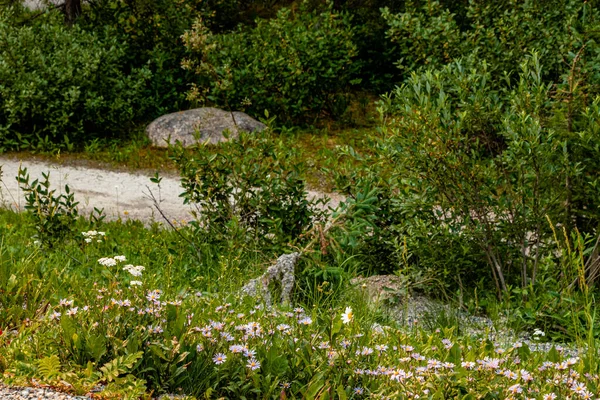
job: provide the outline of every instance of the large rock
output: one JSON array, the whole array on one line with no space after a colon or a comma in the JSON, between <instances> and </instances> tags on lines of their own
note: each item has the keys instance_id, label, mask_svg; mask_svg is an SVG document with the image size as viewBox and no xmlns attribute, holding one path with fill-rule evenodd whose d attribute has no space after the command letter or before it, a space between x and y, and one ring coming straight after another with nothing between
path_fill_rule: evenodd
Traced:
<instances>
[{"instance_id":1,"label":"large rock","mask_svg":"<svg viewBox=\"0 0 600 400\"><path fill-rule=\"evenodd\" d=\"M161 147L168 147L169 141L172 145L178 140L185 147L204 142L217 143L228 140L223 134L226 130L229 131L229 138L236 138L240 131L249 132L262 131L266 126L242 112L231 112L209 107L205 107L164 115L156 119L147 127L146 131L154 146Z\"/></svg>"}]
</instances>

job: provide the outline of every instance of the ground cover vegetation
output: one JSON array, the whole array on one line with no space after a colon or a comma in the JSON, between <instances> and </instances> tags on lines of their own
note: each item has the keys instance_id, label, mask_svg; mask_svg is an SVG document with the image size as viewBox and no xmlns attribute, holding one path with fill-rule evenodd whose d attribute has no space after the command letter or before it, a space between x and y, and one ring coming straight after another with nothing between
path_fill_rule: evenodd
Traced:
<instances>
[{"instance_id":1,"label":"ground cover vegetation","mask_svg":"<svg viewBox=\"0 0 600 400\"><path fill-rule=\"evenodd\" d=\"M25 10L17 3L0 10L0 149L107 154L103 160L145 164L149 158L180 173L183 186L182 201L197 205L195 221L187 226L171 223L171 229L105 221L99 209L90 218L76 215L76 195L63 188L53 191L48 177L29 177L24 169L17 177L27 194L28 213L0 212L0 368L8 384L42 382L81 394L101 387L100 396L134 398L169 392L199 397L264 398L591 398L599 392L597 345L600 333L595 300L600 269L599 243L600 75L600 15L596 1L369 1L365 2L211 1L105 0L84 5L78 18L66 22L58 9L45 13ZM490 316L495 323L580 348L579 356L553 345L544 350L516 340L504 343L483 330L472 334L441 317L428 324L404 325L375 309L349 281L357 274L396 273L405 285L403 292L422 292L445 299L464 312ZM201 104L245 111L267 123L267 131L216 146L200 144L188 150L175 145L155 157L140 134L140 126L159 114ZM240 294L240 288L283 253L301 252L295 275L294 302L269 308ZM305 196L307 182L347 196L338 208L328 210Z\"/></svg>"}]
</instances>

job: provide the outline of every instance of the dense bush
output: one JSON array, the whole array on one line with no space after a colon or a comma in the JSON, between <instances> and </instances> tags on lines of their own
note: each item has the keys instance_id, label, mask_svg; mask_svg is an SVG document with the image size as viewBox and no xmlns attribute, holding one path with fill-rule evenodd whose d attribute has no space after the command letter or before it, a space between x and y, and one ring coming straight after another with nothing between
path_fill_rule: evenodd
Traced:
<instances>
[{"instance_id":1,"label":"dense bush","mask_svg":"<svg viewBox=\"0 0 600 400\"><path fill-rule=\"evenodd\" d=\"M125 59L128 49L107 31L99 33L89 33L76 26L69 28L63 26L62 19L52 15L32 26L15 25L11 21L11 11L2 11L0 18L0 148L41 148L55 146L68 148L74 143L82 143L96 135L112 136L130 126L143 114L146 103L144 95L146 85L151 76L150 71L145 67L137 69L126 69Z\"/></svg>"},{"instance_id":2,"label":"dense bush","mask_svg":"<svg viewBox=\"0 0 600 400\"><path fill-rule=\"evenodd\" d=\"M220 144L218 150L208 144L201 144L191 152L179 147L174 147L172 157L181 173L184 202L197 206L195 226L196 241L216 243L225 243L235 237L240 240L260 243L263 250L271 246L280 246L299 241L300 237L320 218L321 213L316 207L317 201L308 199L304 181L300 177L302 166L294 151L265 133L258 135L243 135L237 140Z\"/></svg>"},{"instance_id":3,"label":"dense bush","mask_svg":"<svg viewBox=\"0 0 600 400\"><path fill-rule=\"evenodd\" d=\"M87 31L96 32L109 28L118 41L124 43L128 50L123 56L128 68L148 68L152 73L152 78L148 81L145 94L148 101L148 107L146 119L150 120L158 115L187 108L188 104L184 98L191 75L179 66L185 53L180 37L189 28L197 15L212 15L212 7L226 6L228 2L217 0L213 1L191 0L176 1L166 0L133 0L127 1L102 0L91 2L89 8L85 10L78 24Z\"/></svg>"},{"instance_id":4,"label":"dense bush","mask_svg":"<svg viewBox=\"0 0 600 400\"><path fill-rule=\"evenodd\" d=\"M436 1L420 2L407 2L405 12L394 13L387 9L383 9L383 15L389 25L388 38L398 45L401 58L396 63L408 72L423 66L439 67L464 55L473 54L481 61L487 62L495 81L499 82L504 73L514 77L518 72L518 66L529 52L537 51L544 66L544 79L557 80L568 65L569 55L585 47L587 42L597 34L598 13L592 3L573 0L556 0L545 2L504 0L495 2L471 1L464 6L452 5L452 12L446 5Z\"/></svg>"},{"instance_id":5,"label":"dense bush","mask_svg":"<svg viewBox=\"0 0 600 400\"><path fill-rule=\"evenodd\" d=\"M486 64L475 68L472 60L413 75L386 100L383 109L387 114L385 152L396 160L394 175L403 178L395 184L400 190L396 204L407 218L401 225L418 258L442 266L455 251L467 265L454 264L456 274L468 273L475 259L477 265L487 265L499 289L504 290L510 285L535 283L541 260L553 254L547 248L552 242L552 224L593 234L600 224L600 204L597 199L599 176L594 159L598 158L598 97L588 104L578 99L583 93L573 93L569 101L553 90L553 85L544 83L542 68L536 54L522 63L517 83L495 90ZM441 254L432 249L432 243L418 238L445 239ZM573 118L570 125L564 111L569 109ZM575 73L567 79L580 79Z\"/></svg>"},{"instance_id":6,"label":"dense bush","mask_svg":"<svg viewBox=\"0 0 600 400\"><path fill-rule=\"evenodd\" d=\"M198 74L198 82L190 92L190 98L195 101L208 100L230 109L244 108L253 115L261 115L265 109L287 122L293 118L316 116L330 104L332 96L346 91L351 82L354 71L352 61L357 52L353 39L353 32L347 15L328 11L317 14L305 10L295 13L288 9L282 9L273 20L258 20L256 27L243 29L227 34L213 35L201 19L197 20L192 30L186 33L184 39L190 55L183 65Z\"/></svg>"}]
</instances>

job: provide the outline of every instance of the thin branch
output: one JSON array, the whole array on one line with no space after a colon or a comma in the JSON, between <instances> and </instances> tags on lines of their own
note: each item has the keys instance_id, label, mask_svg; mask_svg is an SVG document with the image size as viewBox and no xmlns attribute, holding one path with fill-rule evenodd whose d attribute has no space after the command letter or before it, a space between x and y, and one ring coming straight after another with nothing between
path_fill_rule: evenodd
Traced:
<instances>
[{"instance_id":1,"label":"thin branch","mask_svg":"<svg viewBox=\"0 0 600 400\"><path fill-rule=\"evenodd\" d=\"M146 186L149 192L144 194L153 202L153 205L170 227L185 241L193 247L197 254L198 259L201 263L202 259L200 249L196 246L194 242L181 233L179 229L176 228L160 207L160 203L148 186Z\"/></svg>"}]
</instances>

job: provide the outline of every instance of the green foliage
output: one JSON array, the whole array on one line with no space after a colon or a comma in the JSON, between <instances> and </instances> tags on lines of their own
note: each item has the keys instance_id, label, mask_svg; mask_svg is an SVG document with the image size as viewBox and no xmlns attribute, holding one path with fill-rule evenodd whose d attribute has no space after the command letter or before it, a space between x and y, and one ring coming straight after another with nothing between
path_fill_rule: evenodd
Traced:
<instances>
[{"instance_id":1,"label":"green foliage","mask_svg":"<svg viewBox=\"0 0 600 400\"><path fill-rule=\"evenodd\" d=\"M99 32L107 28L127 50L123 55L123 60L128 69L147 69L153 75L144 88L144 96L147 103L145 119L148 120L164 113L185 109L188 105L185 99L185 91L192 76L181 68L180 64L185 52L181 45L180 37L192 24L197 15L208 15L223 1L184 0L180 1L162 0L135 0L131 1L102 0L93 2L83 14L78 24L86 31Z\"/></svg>"},{"instance_id":2,"label":"green foliage","mask_svg":"<svg viewBox=\"0 0 600 400\"><path fill-rule=\"evenodd\" d=\"M50 381L56 377L60 375L60 371L61 365L59 357L57 355L53 355L41 359L37 361L37 366L41 375L45 381Z\"/></svg>"},{"instance_id":3,"label":"green foliage","mask_svg":"<svg viewBox=\"0 0 600 400\"><path fill-rule=\"evenodd\" d=\"M102 373L102 379L108 382L116 381L120 375L122 375L130 371L143 355L143 352L137 352L119 357L118 357L102 366L100 370Z\"/></svg>"},{"instance_id":4,"label":"green foliage","mask_svg":"<svg viewBox=\"0 0 600 400\"><path fill-rule=\"evenodd\" d=\"M257 21L256 27L237 30L231 33L215 35L210 32L201 18L196 21L193 28L184 35L184 42L190 54L183 64L185 68L197 74L198 80L188 95L191 100L200 102L207 100L230 109L244 108L253 115L260 115L266 109L286 122L316 116L328 106L331 96L348 90L355 69L352 62L356 52L349 16L328 10L321 13L312 13L301 7L300 11L294 13L289 9L281 9L274 19Z\"/></svg>"},{"instance_id":5,"label":"green foliage","mask_svg":"<svg viewBox=\"0 0 600 400\"><path fill-rule=\"evenodd\" d=\"M74 223L78 216L77 206L79 202L75 202L74 195L70 190L68 185L65 185L65 193L56 194L56 189L50 189L49 173L42 173L43 181L37 179L31 182L27 169L20 167L17 180L25 195L25 210L29 211L34 220L37 233L37 238L45 245L51 246L58 241L61 241L68 237L72 234Z\"/></svg>"},{"instance_id":6,"label":"green foliage","mask_svg":"<svg viewBox=\"0 0 600 400\"><path fill-rule=\"evenodd\" d=\"M398 45L401 57L397 64L407 73L424 66L438 68L468 54L474 55L480 62L485 61L498 84L504 72L513 77L518 74L518 67L526 55L534 51L540 53L540 60L544 67L544 79L557 80L569 65L565 63L571 53L576 53L589 44L590 39L597 37L598 12L592 3L573 0L555 0L547 2L503 0L494 2L470 1L467 5L447 4L436 1L423 1L407 2L405 12L395 14L383 9L383 15L389 25L388 38Z\"/></svg>"},{"instance_id":7,"label":"green foliage","mask_svg":"<svg viewBox=\"0 0 600 400\"><path fill-rule=\"evenodd\" d=\"M300 177L302 165L295 157L294 151L268 133L250 135L242 134L238 139L219 144L217 150L208 144L198 144L191 153L180 146L173 149L173 159L181 173L184 191L181 195L186 203L197 205L196 222L197 233L213 242L224 242L232 236L240 235L261 244L281 246L289 242L297 242L302 234L310 228L314 219L318 220L321 214L316 207L317 202L307 198L304 181Z\"/></svg>"},{"instance_id":8,"label":"green foliage","mask_svg":"<svg viewBox=\"0 0 600 400\"><path fill-rule=\"evenodd\" d=\"M125 58L128 52L127 47L120 43L110 30L102 30L96 33L87 32L77 26L66 28L57 14L49 14L35 25L25 26L12 23L10 10L3 9L0 13L0 108L0 150L27 148L40 150L59 149L72 150L79 144L96 136L112 136L128 127L142 115L145 107L144 89L151 75L147 67L127 69Z\"/></svg>"},{"instance_id":9,"label":"green foliage","mask_svg":"<svg viewBox=\"0 0 600 400\"><path fill-rule=\"evenodd\" d=\"M364 297L365 293L339 288L345 294L325 301L331 286L321 285L320 299L313 301L310 308L268 308L257 305L257 299L238 296L235 288L220 294L209 291L215 284L191 279L186 271L193 268L194 278L206 274L210 260L189 263L191 255L185 243L175 240L177 234L171 230L145 229L138 224L104 223L100 242L61 243L42 252L27 241L29 231L24 216L2 211L0 229L3 244L0 248L0 330L0 363L4 383L11 384L36 381L82 395L102 384L104 389L96 395L105 398L138 398L167 393L201 397L258 398L318 398L328 393L341 398L358 397L355 390L378 396L398 397L407 390L416 393L436 393L437 398L460 395L476 398L492 392L496 397L509 396L508 386L516 383L492 366L501 351L503 371L530 371L535 378L527 386L544 394L570 388L561 380L550 379L566 365L578 374L590 393L598 390L595 342L586 331L580 331L588 346L579 360L557 350L541 351L521 343L495 344L487 339L487 332L465 336L457 334L453 314L425 315L421 325L400 326L388 318L386 325L373 325L381 321ZM578 277L584 252L579 244L577 250L562 253ZM138 277L127 271L127 262L147 266ZM231 262L248 254L223 251L219 258ZM341 215L323 233L324 237L343 227ZM421 378L398 381L389 378L405 371ZM255 274L262 266L257 262L249 269L237 273L243 277ZM89 229L89 222L82 219L75 222L77 229ZM248 346L248 353L238 353L232 345ZM106 262L106 256L118 252L127 257L110 257L114 262ZM390 373L369 374L384 365ZM335 274L328 270L325 280L335 282ZM351 308L347 323L340 316ZM226 355L221 364L216 356L222 353ZM4 279L7 270L16 277Z\"/></svg>"},{"instance_id":10,"label":"green foliage","mask_svg":"<svg viewBox=\"0 0 600 400\"><path fill-rule=\"evenodd\" d=\"M599 211L594 188L597 177L586 163L588 156L578 157L576 149L582 145L581 139L595 132L584 128L579 136L555 130L549 118L563 103L552 96L550 85L543 83L539 59L535 55L522 63L518 83L494 91L486 64L476 68L455 63L441 69L412 75L408 81L394 92L384 109L391 114L388 123L390 139L388 149L398 162L396 173L403 178L401 184L406 190L400 204L403 214L429 214L429 221L420 234L435 237L447 232L458 240L472 250L468 252L480 258L479 263L488 264L499 289L506 290L508 271L519 272L522 286L535 281L540 258L547 254L547 242L550 232L544 221L546 215L563 225L572 227L575 220L579 228L598 226ZM579 208L573 202L573 193L588 194L585 207ZM583 171L589 171L587 183L581 180ZM405 229L415 224L407 220ZM585 118L582 114L580 121L586 126ZM424 253L432 253L425 244Z\"/></svg>"},{"instance_id":11,"label":"green foliage","mask_svg":"<svg viewBox=\"0 0 600 400\"><path fill-rule=\"evenodd\" d=\"M432 65L437 66L445 64L461 53L461 33L452 13L436 1L429 1L420 7L408 2L406 12L398 14L392 14L387 8L382 10L382 15L389 25L387 33L390 40L398 45L398 51L403 57L396 62L398 67L407 71L412 71L422 66Z\"/></svg>"}]
</instances>

